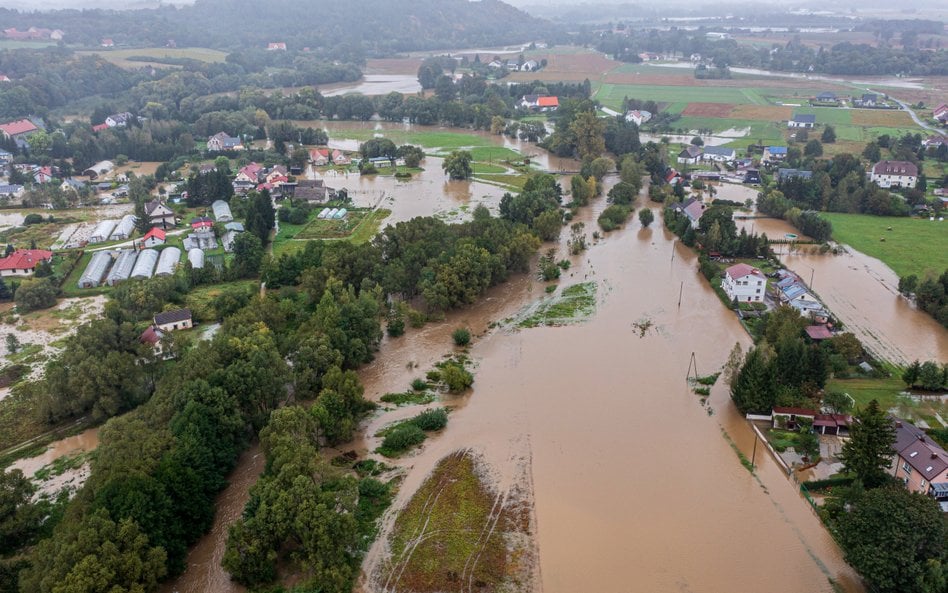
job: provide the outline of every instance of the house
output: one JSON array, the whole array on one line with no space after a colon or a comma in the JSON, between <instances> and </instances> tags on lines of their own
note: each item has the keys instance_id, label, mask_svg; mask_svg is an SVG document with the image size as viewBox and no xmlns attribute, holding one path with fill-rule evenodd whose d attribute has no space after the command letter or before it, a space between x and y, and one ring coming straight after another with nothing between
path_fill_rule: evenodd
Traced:
<instances>
[{"instance_id":1,"label":"house","mask_svg":"<svg viewBox=\"0 0 948 593\"><path fill-rule=\"evenodd\" d=\"M925 148L932 148L937 149L944 145L948 142L944 136L938 135L933 135L923 140L922 145Z\"/></svg>"},{"instance_id":2,"label":"house","mask_svg":"<svg viewBox=\"0 0 948 593\"><path fill-rule=\"evenodd\" d=\"M336 190L325 186L324 181L320 179L318 180L302 180L298 181L296 186L292 188L290 195L293 199L311 202L323 202L335 198Z\"/></svg>"},{"instance_id":3,"label":"house","mask_svg":"<svg viewBox=\"0 0 948 593\"><path fill-rule=\"evenodd\" d=\"M815 102L823 103L827 103L838 104L839 100L835 94L831 92L823 92L819 94L814 98Z\"/></svg>"},{"instance_id":4,"label":"house","mask_svg":"<svg viewBox=\"0 0 948 593\"><path fill-rule=\"evenodd\" d=\"M75 178L67 178L61 183L59 187L63 192L67 192L80 193L86 186L86 184L80 180Z\"/></svg>"},{"instance_id":5,"label":"house","mask_svg":"<svg viewBox=\"0 0 948 593\"><path fill-rule=\"evenodd\" d=\"M330 152L328 148L315 148L310 150L310 159L314 166L326 166L330 164Z\"/></svg>"},{"instance_id":6,"label":"house","mask_svg":"<svg viewBox=\"0 0 948 593\"><path fill-rule=\"evenodd\" d=\"M778 182L783 182L795 178L800 178L806 180L812 179L812 171L794 169L790 168L778 168L777 177Z\"/></svg>"},{"instance_id":7,"label":"house","mask_svg":"<svg viewBox=\"0 0 948 593\"><path fill-rule=\"evenodd\" d=\"M267 46L267 51L286 51L287 47L285 42L269 42Z\"/></svg>"},{"instance_id":8,"label":"house","mask_svg":"<svg viewBox=\"0 0 948 593\"><path fill-rule=\"evenodd\" d=\"M488 67L496 69L503 69L504 67L504 63L498 60L492 60L488 65Z\"/></svg>"},{"instance_id":9,"label":"house","mask_svg":"<svg viewBox=\"0 0 948 593\"><path fill-rule=\"evenodd\" d=\"M95 179L100 176L103 176L111 172L114 168L114 162L106 160L97 163L87 169L84 170L82 174L89 177L90 181Z\"/></svg>"},{"instance_id":10,"label":"house","mask_svg":"<svg viewBox=\"0 0 948 593\"><path fill-rule=\"evenodd\" d=\"M241 150L243 147L240 138L231 137L224 132L220 132L209 138L207 145L207 152L215 152Z\"/></svg>"},{"instance_id":11,"label":"house","mask_svg":"<svg viewBox=\"0 0 948 593\"><path fill-rule=\"evenodd\" d=\"M15 184L0 184L0 199L11 199L20 197L24 191L24 186Z\"/></svg>"},{"instance_id":12,"label":"house","mask_svg":"<svg viewBox=\"0 0 948 593\"><path fill-rule=\"evenodd\" d=\"M701 158L703 151L700 147L692 145L686 145L679 154L676 161L681 164L696 164Z\"/></svg>"},{"instance_id":13,"label":"house","mask_svg":"<svg viewBox=\"0 0 948 593\"><path fill-rule=\"evenodd\" d=\"M145 208L147 216L148 214L150 224L158 226L165 229L176 224L176 220L172 210L158 200L153 200L146 203Z\"/></svg>"},{"instance_id":14,"label":"house","mask_svg":"<svg viewBox=\"0 0 948 593\"><path fill-rule=\"evenodd\" d=\"M788 128L814 128L816 121L816 116L813 114L793 114L792 118L788 122Z\"/></svg>"},{"instance_id":15,"label":"house","mask_svg":"<svg viewBox=\"0 0 948 593\"><path fill-rule=\"evenodd\" d=\"M166 333L161 331L153 325L151 325L140 335L139 339L140 343L151 346L156 357L162 358L164 353L164 338L166 337Z\"/></svg>"},{"instance_id":16,"label":"house","mask_svg":"<svg viewBox=\"0 0 948 593\"><path fill-rule=\"evenodd\" d=\"M797 407L778 407L772 407L771 420L773 428L796 430L798 425L799 420L805 420L812 423L819 413L814 410Z\"/></svg>"},{"instance_id":17,"label":"house","mask_svg":"<svg viewBox=\"0 0 948 593\"><path fill-rule=\"evenodd\" d=\"M106 48L113 48L115 45L113 39L109 38L103 38L100 43L101 47Z\"/></svg>"},{"instance_id":18,"label":"house","mask_svg":"<svg viewBox=\"0 0 948 593\"><path fill-rule=\"evenodd\" d=\"M732 162L736 157L736 152L733 148L729 148L721 146L704 146L701 160L717 162Z\"/></svg>"},{"instance_id":19,"label":"house","mask_svg":"<svg viewBox=\"0 0 948 593\"><path fill-rule=\"evenodd\" d=\"M34 181L39 184L48 183L54 179L55 172L52 167L48 166L38 168L34 171L33 176Z\"/></svg>"},{"instance_id":20,"label":"house","mask_svg":"<svg viewBox=\"0 0 948 593\"><path fill-rule=\"evenodd\" d=\"M166 240L166 233L164 230L157 227L153 227L142 237L142 243L145 248L152 248L164 244Z\"/></svg>"},{"instance_id":21,"label":"house","mask_svg":"<svg viewBox=\"0 0 948 593\"><path fill-rule=\"evenodd\" d=\"M941 104L933 110L933 118L942 123L948 122L948 104Z\"/></svg>"},{"instance_id":22,"label":"house","mask_svg":"<svg viewBox=\"0 0 948 593\"><path fill-rule=\"evenodd\" d=\"M764 148L763 154L761 160L768 163L786 159L787 155L787 147L779 146L769 146Z\"/></svg>"},{"instance_id":23,"label":"house","mask_svg":"<svg viewBox=\"0 0 948 593\"><path fill-rule=\"evenodd\" d=\"M208 217L204 216L200 216L191 219L190 225L193 229L198 231L208 229L212 229L214 225L214 221Z\"/></svg>"},{"instance_id":24,"label":"house","mask_svg":"<svg viewBox=\"0 0 948 593\"><path fill-rule=\"evenodd\" d=\"M645 53L639 53L638 56L642 62L646 62L660 60L659 54L643 52Z\"/></svg>"},{"instance_id":25,"label":"house","mask_svg":"<svg viewBox=\"0 0 948 593\"><path fill-rule=\"evenodd\" d=\"M521 108L544 112L554 111L559 107L558 97L552 96L528 95L524 95L519 104Z\"/></svg>"},{"instance_id":26,"label":"house","mask_svg":"<svg viewBox=\"0 0 948 593\"><path fill-rule=\"evenodd\" d=\"M893 418L896 434L896 439L893 445L894 456L892 465L894 476L903 482L908 490L938 498L945 510L945 499L948 492L948 453L928 436L924 431L907 421L900 418Z\"/></svg>"},{"instance_id":27,"label":"house","mask_svg":"<svg viewBox=\"0 0 948 593\"><path fill-rule=\"evenodd\" d=\"M882 188L890 188L897 187L914 188L918 178L918 169L916 165L910 162L904 161L891 161L885 160L875 164L871 170L869 176L870 181L875 183Z\"/></svg>"},{"instance_id":28,"label":"house","mask_svg":"<svg viewBox=\"0 0 948 593\"><path fill-rule=\"evenodd\" d=\"M787 304L798 311L802 316L811 317L825 317L826 313L822 303L814 296L805 290L803 293L789 300Z\"/></svg>"},{"instance_id":29,"label":"house","mask_svg":"<svg viewBox=\"0 0 948 593\"><path fill-rule=\"evenodd\" d=\"M651 112L643 110L631 110L626 113L625 120L628 122L635 123L638 127L652 118Z\"/></svg>"},{"instance_id":30,"label":"house","mask_svg":"<svg viewBox=\"0 0 948 593\"><path fill-rule=\"evenodd\" d=\"M856 101L860 107L876 107L879 101L878 95L872 93L862 94L861 99Z\"/></svg>"},{"instance_id":31,"label":"house","mask_svg":"<svg viewBox=\"0 0 948 593\"><path fill-rule=\"evenodd\" d=\"M249 183L255 186L260 180L260 175L263 171L264 167L254 162L252 162L239 170L235 180L240 182Z\"/></svg>"},{"instance_id":32,"label":"house","mask_svg":"<svg viewBox=\"0 0 948 593\"><path fill-rule=\"evenodd\" d=\"M8 256L0 259L0 276L32 276L36 266L42 262L50 262L53 255L51 251L36 249L17 249Z\"/></svg>"},{"instance_id":33,"label":"house","mask_svg":"<svg viewBox=\"0 0 948 593\"><path fill-rule=\"evenodd\" d=\"M766 291L767 279L760 270L747 264L740 263L728 267L720 285L730 300L742 302L763 302Z\"/></svg>"},{"instance_id":34,"label":"house","mask_svg":"<svg viewBox=\"0 0 948 593\"><path fill-rule=\"evenodd\" d=\"M25 138L41 129L35 122L30 119L21 119L5 123L0 125L0 131L5 137L14 139Z\"/></svg>"},{"instance_id":35,"label":"house","mask_svg":"<svg viewBox=\"0 0 948 593\"><path fill-rule=\"evenodd\" d=\"M192 314L190 309L185 308L166 311L156 314L153 319L155 328L160 331L167 332L178 330L189 329L193 327Z\"/></svg>"},{"instance_id":36,"label":"house","mask_svg":"<svg viewBox=\"0 0 948 593\"><path fill-rule=\"evenodd\" d=\"M10 78L7 76L3 74L0 74L0 82L4 82L9 83L7 82L12 82Z\"/></svg>"},{"instance_id":37,"label":"house","mask_svg":"<svg viewBox=\"0 0 948 593\"><path fill-rule=\"evenodd\" d=\"M128 112L122 112L114 114L108 116L105 120L106 125L111 128L125 128L133 118L132 114Z\"/></svg>"},{"instance_id":38,"label":"house","mask_svg":"<svg viewBox=\"0 0 948 593\"><path fill-rule=\"evenodd\" d=\"M664 179L665 183L672 185L677 185L682 182L682 178L680 174L675 168L670 168L666 171Z\"/></svg>"},{"instance_id":39,"label":"house","mask_svg":"<svg viewBox=\"0 0 948 593\"><path fill-rule=\"evenodd\" d=\"M697 228L701 217L706 207L703 202L695 198L689 198L687 201L675 203L671 207L672 211L679 213L685 216L689 219L692 228Z\"/></svg>"},{"instance_id":40,"label":"house","mask_svg":"<svg viewBox=\"0 0 948 593\"><path fill-rule=\"evenodd\" d=\"M520 66L520 71L527 72L532 72L536 71L540 69L540 65L537 61L533 60L529 60L525 62Z\"/></svg>"},{"instance_id":41,"label":"house","mask_svg":"<svg viewBox=\"0 0 948 593\"><path fill-rule=\"evenodd\" d=\"M348 165L352 163L351 158L341 151L335 148L332 152L331 160L334 165Z\"/></svg>"}]
</instances>

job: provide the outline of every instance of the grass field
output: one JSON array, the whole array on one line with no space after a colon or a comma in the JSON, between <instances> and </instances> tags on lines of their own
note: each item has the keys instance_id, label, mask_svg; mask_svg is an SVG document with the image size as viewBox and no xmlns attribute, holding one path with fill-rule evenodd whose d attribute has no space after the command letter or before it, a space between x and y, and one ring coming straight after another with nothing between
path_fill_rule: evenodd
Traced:
<instances>
[{"instance_id":1,"label":"grass field","mask_svg":"<svg viewBox=\"0 0 948 593\"><path fill-rule=\"evenodd\" d=\"M228 53L216 50L204 48L163 48L153 47L148 48L122 49L118 50L110 49L76 52L79 55L89 55L98 54L104 59L122 68L137 69L148 63L160 64L164 58L179 59L191 59L211 63L223 63ZM130 58L153 58L154 62L130 60Z\"/></svg>"},{"instance_id":2,"label":"grass field","mask_svg":"<svg viewBox=\"0 0 948 593\"><path fill-rule=\"evenodd\" d=\"M280 222L280 231L275 237L272 244L273 257L277 257L304 249L307 242L311 240L330 239L344 239L356 244L360 244L370 241L378 232L384 220L392 213L389 209L353 209L346 220L323 220L314 218L319 210L314 212L310 221L303 225L293 225Z\"/></svg>"},{"instance_id":3,"label":"grass field","mask_svg":"<svg viewBox=\"0 0 948 593\"><path fill-rule=\"evenodd\" d=\"M880 259L900 276L911 274L923 275L926 271L943 272L948 266L948 222L929 221L929 219L884 217L855 214L823 213L832 224L834 239L872 257Z\"/></svg>"},{"instance_id":4,"label":"grass field","mask_svg":"<svg viewBox=\"0 0 948 593\"><path fill-rule=\"evenodd\" d=\"M628 97L643 100L653 100L659 102L690 102L744 104L767 105L768 103L757 88L665 86L616 84L606 83L600 85L593 98L598 100L608 107L615 109L621 109L623 98Z\"/></svg>"}]
</instances>

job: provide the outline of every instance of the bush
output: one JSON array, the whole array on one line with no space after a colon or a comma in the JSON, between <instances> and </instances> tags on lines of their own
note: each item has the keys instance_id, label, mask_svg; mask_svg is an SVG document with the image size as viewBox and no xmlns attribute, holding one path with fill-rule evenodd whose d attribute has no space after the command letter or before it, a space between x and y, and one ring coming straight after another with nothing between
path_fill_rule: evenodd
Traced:
<instances>
[{"instance_id":1,"label":"bush","mask_svg":"<svg viewBox=\"0 0 948 593\"><path fill-rule=\"evenodd\" d=\"M639 220L642 226L646 229L652 223L654 219L654 215L651 209L645 208L638 213Z\"/></svg>"},{"instance_id":2,"label":"bush","mask_svg":"<svg viewBox=\"0 0 948 593\"><path fill-rule=\"evenodd\" d=\"M47 277L42 279L29 279L22 281L15 293L15 301L18 311L27 312L42 309L49 308L56 305L57 289Z\"/></svg>"},{"instance_id":3,"label":"bush","mask_svg":"<svg viewBox=\"0 0 948 593\"><path fill-rule=\"evenodd\" d=\"M425 432L413 423L406 423L394 428L384 439L380 447L380 451L387 455L396 454L404 451L423 442L426 438Z\"/></svg>"},{"instance_id":4,"label":"bush","mask_svg":"<svg viewBox=\"0 0 948 593\"><path fill-rule=\"evenodd\" d=\"M473 375L457 363L446 363L443 367L440 374L441 378L448 387L449 392L454 393L459 393L467 389L472 385L474 380Z\"/></svg>"},{"instance_id":5,"label":"bush","mask_svg":"<svg viewBox=\"0 0 948 593\"><path fill-rule=\"evenodd\" d=\"M394 311L389 317L386 327L387 334L391 337L397 337L403 335L405 331L405 323L403 315L398 311Z\"/></svg>"},{"instance_id":6,"label":"bush","mask_svg":"<svg viewBox=\"0 0 948 593\"><path fill-rule=\"evenodd\" d=\"M428 388L428 384L425 380L420 378L415 378L411 383L411 388L415 391L423 391Z\"/></svg>"},{"instance_id":7,"label":"bush","mask_svg":"<svg viewBox=\"0 0 948 593\"><path fill-rule=\"evenodd\" d=\"M43 218L40 214L34 213L30 213L24 217L24 225L29 226L29 225L38 224L43 222Z\"/></svg>"},{"instance_id":8,"label":"bush","mask_svg":"<svg viewBox=\"0 0 948 593\"><path fill-rule=\"evenodd\" d=\"M470 343L471 339L471 335L470 331L466 328L461 327L454 330L452 334L452 338L455 345L461 347L466 346Z\"/></svg>"},{"instance_id":9,"label":"bush","mask_svg":"<svg viewBox=\"0 0 948 593\"><path fill-rule=\"evenodd\" d=\"M410 422L424 431L437 431L442 429L446 426L448 419L447 411L443 408L438 408L425 411L414 417Z\"/></svg>"},{"instance_id":10,"label":"bush","mask_svg":"<svg viewBox=\"0 0 948 593\"><path fill-rule=\"evenodd\" d=\"M609 206L602 212L598 218L598 222L601 228L607 232L611 231L625 223L631 211L628 206L614 204Z\"/></svg>"}]
</instances>

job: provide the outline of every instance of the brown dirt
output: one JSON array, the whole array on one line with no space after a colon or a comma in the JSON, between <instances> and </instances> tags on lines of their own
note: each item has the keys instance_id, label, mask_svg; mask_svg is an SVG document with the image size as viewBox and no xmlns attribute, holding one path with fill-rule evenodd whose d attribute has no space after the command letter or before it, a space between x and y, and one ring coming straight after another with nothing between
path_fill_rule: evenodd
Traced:
<instances>
[{"instance_id":1,"label":"brown dirt","mask_svg":"<svg viewBox=\"0 0 948 593\"><path fill-rule=\"evenodd\" d=\"M734 106L732 104L720 103L712 103L694 102L688 104L682 112L683 116L705 117L728 118Z\"/></svg>"},{"instance_id":2,"label":"brown dirt","mask_svg":"<svg viewBox=\"0 0 948 593\"><path fill-rule=\"evenodd\" d=\"M792 117L792 107L774 106L744 105L735 105L729 116L734 119L768 121L776 122L779 121L785 121Z\"/></svg>"},{"instance_id":3,"label":"brown dirt","mask_svg":"<svg viewBox=\"0 0 948 593\"><path fill-rule=\"evenodd\" d=\"M417 73L418 69L422 62L422 58L391 58L387 59L371 59L367 60L364 74L394 74L407 75Z\"/></svg>"},{"instance_id":4,"label":"brown dirt","mask_svg":"<svg viewBox=\"0 0 948 593\"><path fill-rule=\"evenodd\" d=\"M907 112L899 110L871 110L861 109L852 111L852 121L853 125L883 127L914 127L915 125L909 114Z\"/></svg>"}]
</instances>

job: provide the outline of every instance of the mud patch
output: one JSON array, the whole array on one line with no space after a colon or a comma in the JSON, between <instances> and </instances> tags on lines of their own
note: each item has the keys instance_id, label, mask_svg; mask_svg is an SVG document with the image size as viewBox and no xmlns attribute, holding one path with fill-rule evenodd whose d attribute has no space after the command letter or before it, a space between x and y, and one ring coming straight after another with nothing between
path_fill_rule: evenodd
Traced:
<instances>
[{"instance_id":1,"label":"mud patch","mask_svg":"<svg viewBox=\"0 0 948 593\"><path fill-rule=\"evenodd\" d=\"M410 591L420 593L458 590L490 592L532 591L535 584L535 551L532 546L533 510L523 491L513 488L500 492L494 491L488 481L481 461L470 451L459 451L441 460L431 474L395 519L389 542L390 556L381 569L380 586L383 591Z\"/></svg>"}]
</instances>

